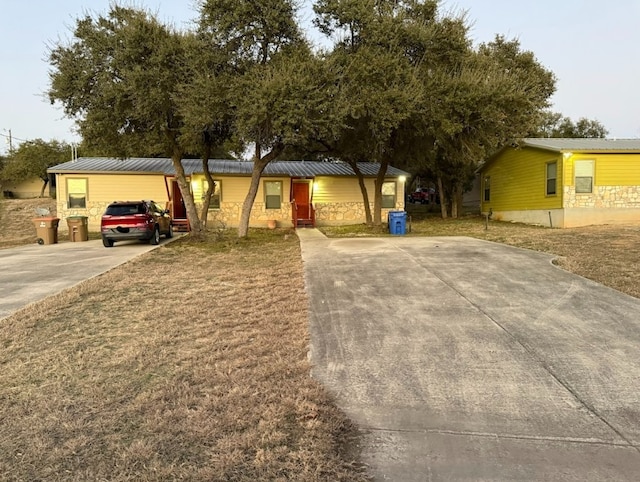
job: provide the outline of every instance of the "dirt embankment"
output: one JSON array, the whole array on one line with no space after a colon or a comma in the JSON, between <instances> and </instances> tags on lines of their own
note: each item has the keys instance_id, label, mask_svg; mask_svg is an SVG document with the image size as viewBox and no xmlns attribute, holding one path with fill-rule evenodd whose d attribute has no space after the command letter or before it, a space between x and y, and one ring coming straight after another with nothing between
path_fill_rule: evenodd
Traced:
<instances>
[{"instance_id":1,"label":"dirt embankment","mask_svg":"<svg viewBox=\"0 0 640 482\"><path fill-rule=\"evenodd\" d=\"M48 198L37 198L33 199L0 199L0 248L22 245L36 242L36 232L33 219L39 216L37 210L48 209L52 216L56 216L56 203L54 199Z\"/></svg>"}]
</instances>

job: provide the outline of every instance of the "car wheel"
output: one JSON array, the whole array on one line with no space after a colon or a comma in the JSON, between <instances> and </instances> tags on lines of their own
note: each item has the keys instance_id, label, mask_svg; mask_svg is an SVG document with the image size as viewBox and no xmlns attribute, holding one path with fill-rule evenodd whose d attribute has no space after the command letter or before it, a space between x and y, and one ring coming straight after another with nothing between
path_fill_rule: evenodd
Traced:
<instances>
[{"instance_id":1,"label":"car wheel","mask_svg":"<svg viewBox=\"0 0 640 482\"><path fill-rule=\"evenodd\" d=\"M160 234L158 226L156 226L154 230L153 234L150 240L150 244L154 245L158 245L160 241Z\"/></svg>"},{"instance_id":2,"label":"car wheel","mask_svg":"<svg viewBox=\"0 0 640 482\"><path fill-rule=\"evenodd\" d=\"M173 228L171 224L169 225L169 229L166 235L166 238L169 239L173 237Z\"/></svg>"},{"instance_id":3,"label":"car wheel","mask_svg":"<svg viewBox=\"0 0 640 482\"><path fill-rule=\"evenodd\" d=\"M114 246L114 242L113 240L103 236L102 240L103 242L104 247L112 247Z\"/></svg>"}]
</instances>

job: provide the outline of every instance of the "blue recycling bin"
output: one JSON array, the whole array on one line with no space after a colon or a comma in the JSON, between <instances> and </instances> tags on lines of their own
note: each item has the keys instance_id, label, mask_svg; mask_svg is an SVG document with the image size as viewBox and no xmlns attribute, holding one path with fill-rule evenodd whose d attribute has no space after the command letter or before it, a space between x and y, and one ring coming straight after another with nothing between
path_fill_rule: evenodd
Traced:
<instances>
[{"instance_id":1,"label":"blue recycling bin","mask_svg":"<svg viewBox=\"0 0 640 482\"><path fill-rule=\"evenodd\" d=\"M402 235L406 234L406 219L407 213L404 211L390 211L388 214L388 220L389 230L390 234L395 235Z\"/></svg>"}]
</instances>

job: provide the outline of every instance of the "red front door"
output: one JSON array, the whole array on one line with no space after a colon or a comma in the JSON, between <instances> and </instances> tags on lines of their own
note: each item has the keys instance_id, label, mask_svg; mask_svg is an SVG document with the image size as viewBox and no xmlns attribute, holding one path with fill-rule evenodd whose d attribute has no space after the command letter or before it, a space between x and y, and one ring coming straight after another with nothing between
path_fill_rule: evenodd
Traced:
<instances>
[{"instance_id":1,"label":"red front door","mask_svg":"<svg viewBox=\"0 0 640 482\"><path fill-rule=\"evenodd\" d=\"M294 200L297 206L297 220L310 220L310 210L309 183L305 182L293 182L293 194Z\"/></svg>"},{"instance_id":2,"label":"red front door","mask_svg":"<svg viewBox=\"0 0 640 482\"><path fill-rule=\"evenodd\" d=\"M175 219L187 219L186 210L181 192L178 183L174 180L172 183L172 192L173 208L172 217Z\"/></svg>"}]
</instances>

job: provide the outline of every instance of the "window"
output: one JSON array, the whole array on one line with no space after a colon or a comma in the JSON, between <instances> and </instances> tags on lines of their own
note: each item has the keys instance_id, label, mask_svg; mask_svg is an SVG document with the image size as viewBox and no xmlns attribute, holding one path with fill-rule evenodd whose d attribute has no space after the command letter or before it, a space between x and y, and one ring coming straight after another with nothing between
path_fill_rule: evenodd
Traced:
<instances>
[{"instance_id":1,"label":"window","mask_svg":"<svg viewBox=\"0 0 640 482\"><path fill-rule=\"evenodd\" d=\"M576 160L574 164L575 180L575 193L593 193L593 181L594 161L590 160Z\"/></svg>"},{"instance_id":2,"label":"window","mask_svg":"<svg viewBox=\"0 0 640 482\"><path fill-rule=\"evenodd\" d=\"M550 162L546 164L546 196L556 195L557 177L557 162Z\"/></svg>"},{"instance_id":3,"label":"window","mask_svg":"<svg viewBox=\"0 0 640 482\"><path fill-rule=\"evenodd\" d=\"M264 185L265 195L265 205L266 209L281 209L282 191L282 181L265 181Z\"/></svg>"},{"instance_id":4,"label":"window","mask_svg":"<svg viewBox=\"0 0 640 482\"><path fill-rule=\"evenodd\" d=\"M485 202L491 201L490 200L490 176L486 176L485 178L484 176L484 196L483 198Z\"/></svg>"},{"instance_id":5,"label":"window","mask_svg":"<svg viewBox=\"0 0 640 482\"><path fill-rule=\"evenodd\" d=\"M221 205L221 180L214 180L215 185L215 189L210 201L209 209L219 210ZM203 200L208 188L208 182L205 180L203 180L202 191L202 198Z\"/></svg>"},{"instance_id":6,"label":"window","mask_svg":"<svg viewBox=\"0 0 640 482\"><path fill-rule=\"evenodd\" d=\"M68 178L67 181L67 189L68 207L69 209L78 208L86 208L87 194L87 179L78 179Z\"/></svg>"},{"instance_id":7,"label":"window","mask_svg":"<svg viewBox=\"0 0 640 482\"><path fill-rule=\"evenodd\" d=\"M382 208L395 208L396 202L396 181L390 181L388 182L383 182L382 187Z\"/></svg>"}]
</instances>

